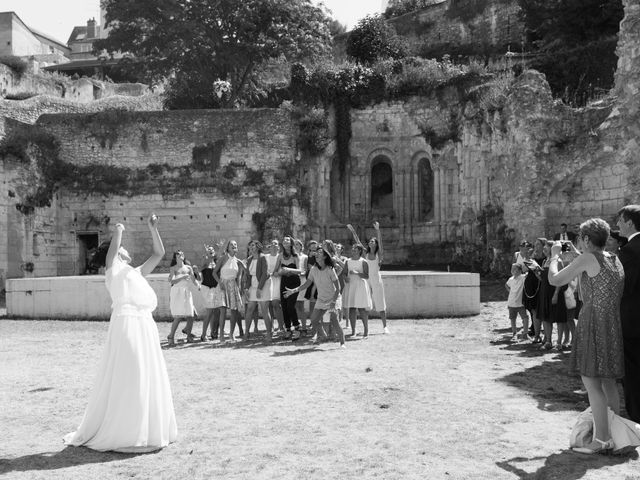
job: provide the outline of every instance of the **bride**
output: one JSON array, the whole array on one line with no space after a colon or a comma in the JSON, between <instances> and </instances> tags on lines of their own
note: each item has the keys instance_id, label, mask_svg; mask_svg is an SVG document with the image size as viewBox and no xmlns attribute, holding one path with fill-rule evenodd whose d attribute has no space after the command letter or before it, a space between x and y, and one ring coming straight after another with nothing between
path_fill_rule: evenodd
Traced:
<instances>
[{"instance_id":1,"label":"bride","mask_svg":"<svg viewBox=\"0 0 640 480\"><path fill-rule=\"evenodd\" d=\"M137 452L149 452L163 448L176 439L177 431L171 390L164 360L161 349L158 331L152 315L157 305L157 296L143 276L152 272L166 253L157 229L158 218L152 214L147 221L153 242L153 254L144 264L137 268L130 267L131 258L121 244L124 225L117 224L107 253L105 281L112 300L112 310L105 348L99 366L86 411L78 430L63 437L66 445L83 446L99 451Z\"/></svg>"}]
</instances>

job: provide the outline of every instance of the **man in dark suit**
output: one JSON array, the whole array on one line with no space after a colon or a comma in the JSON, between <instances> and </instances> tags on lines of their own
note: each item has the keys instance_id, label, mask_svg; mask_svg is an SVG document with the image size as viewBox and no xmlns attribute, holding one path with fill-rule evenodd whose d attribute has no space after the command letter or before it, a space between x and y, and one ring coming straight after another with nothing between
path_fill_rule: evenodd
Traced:
<instances>
[{"instance_id":1,"label":"man in dark suit","mask_svg":"<svg viewBox=\"0 0 640 480\"><path fill-rule=\"evenodd\" d=\"M620 307L624 349L625 373L623 384L626 411L630 419L636 422L640 422L640 234L640 205L627 205L618 212L618 225L620 229L620 234L628 239L628 243L620 249L619 256L625 272L625 285Z\"/></svg>"},{"instance_id":2,"label":"man in dark suit","mask_svg":"<svg viewBox=\"0 0 640 480\"><path fill-rule=\"evenodd\" d=\"M555 234L554 236L554 240L566 241L570 241L574 244L576 239L576 234L570 231L567 231L567 225L566 223L562 223L560 227L561 227L561 231L560 232Z\"/></svg>"}]
</instances>

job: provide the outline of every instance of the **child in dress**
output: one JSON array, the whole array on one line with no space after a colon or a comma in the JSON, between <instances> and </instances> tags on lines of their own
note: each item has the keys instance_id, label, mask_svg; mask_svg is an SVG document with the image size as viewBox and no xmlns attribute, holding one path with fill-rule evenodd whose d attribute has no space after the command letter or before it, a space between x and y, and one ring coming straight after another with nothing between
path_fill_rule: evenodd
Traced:
<instances>
[{"instance_id":1,"label":"child in dress","mask_svg":"<svg viewBox=\"0 0 640 480\"><path fill-rule=\"evenodd\" d=\"M523 266L517 263L513 263L511 269L512 276L508 279L505 285L509 293L508 299L507 303L512 332L512 341L517 341L517 328L516 324L517 316L520 315L523 323L523 332L521 336L521 340L527 340L527 335L529 319L526 308L524 307L522 299L524 283L527 275L524 270Z\"/></svg>"}]
</instances>

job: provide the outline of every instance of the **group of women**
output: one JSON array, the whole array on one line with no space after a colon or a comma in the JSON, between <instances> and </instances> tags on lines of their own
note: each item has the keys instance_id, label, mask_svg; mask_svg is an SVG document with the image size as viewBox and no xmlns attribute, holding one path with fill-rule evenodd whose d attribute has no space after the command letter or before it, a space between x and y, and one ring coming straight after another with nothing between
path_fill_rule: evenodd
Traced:
<instances>
[{"instance_id":1,"label":"group of women","mask_svg":"<svg viewBox=\"0 0 640 480\"><path fill-rule=\"evenodd\" d=\"M171 284L170 305L173 322L167 339L169 347L175 345L175 335L181 320L187 320L184 330L188 344L198 339L192 332L194 315L203 316L203 325L200 341L206 341L210 330L210 338L225 341L225 324L228 311L230 318L229 339L235 341L236 324L241 337L249 339L253 322L254 332L258 331L258 312L262 317L266 330L265 341L271 341L276 330L282 333L284 339L298 339L307 332L307 310L309 314L311 330L316 342L335 335L344 347L344 334L339 320L343 316L350 326L352 336L356 336L356 321L359 314L363 324L363 338L368 338L368 315L371 310L378 312L382 320L384 334L388 333L384 289L380 273L380 266L383 260L383 248L379 225L377 221L373 224L376 234L364 245L351 225L347 226L354 240L349 257L343 256L342 246L330 240L308 242L306 252L301 240L288 236L272 240L266 248L257 240L249 241L246 260L239 260L237 241L229 240L218 253L214 247L206 245L205 261L200 270L186 261L183 251L176 251L173 256L168 280ZM324 330L322 318L328 313L330 318L329 334Z\"/></svg>"},{"instance_id":2,"label":"group of women","mask_svg":"<svg viewBox=\"0 0 640 480\"><path fill-rule=\"evenodd\" d=\"M619 248L625 240L610 234L610 227L603 219L593 218L581 224L576 246L571 242L549 241L544 238L537 239L533 248L523 241L515 260L528 268L524 285L523 302L533 318L534 342L542 343L542 349L551 349L553 324L558 325L557 348L564 348L571 337L570 369L580 375L588 395L593 420L589 436L579 443L571 444L574 450L584 454L602 453L639 443L624 435L614 440L614 432L623 420L628 424L621 429L631 428L640 439L640 425L619 417L620 409L617 380L624 376L623 343L620 315L620 306L626 274L618 257ZM545 335L540 338L541 323Z\"/></svg>"}]
</instances>

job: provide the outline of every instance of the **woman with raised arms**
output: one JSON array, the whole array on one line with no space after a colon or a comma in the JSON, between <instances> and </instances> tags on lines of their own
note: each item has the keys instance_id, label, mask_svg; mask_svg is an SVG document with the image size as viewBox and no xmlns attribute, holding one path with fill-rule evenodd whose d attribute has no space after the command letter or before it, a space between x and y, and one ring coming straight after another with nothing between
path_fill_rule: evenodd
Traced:
<instances>
[{"instance_id":1,"label":"woman with raised arms","mask_svg":"<svg viewBox=\"0 0 640 480\"><path fill-rule=\"evenodd\" d=\"M80 425L76 431L65 436L64 441L67 445L84 446L99 451L114 451L132 453L147 452L161 449L177 439L177 429L171 390L159 339L158 329L151 314L157 306L157 296L144 277L153 271L166 253L157 229L158 218L152 214L147 221L153 243L153 253L145 263L136 268L130 266L131 258L128 252L120 245L125 227L117 223L106 257L105 283L112 300L112 310L105 348L98 369L86 411Z\"/></svg>"}]
</instances>

